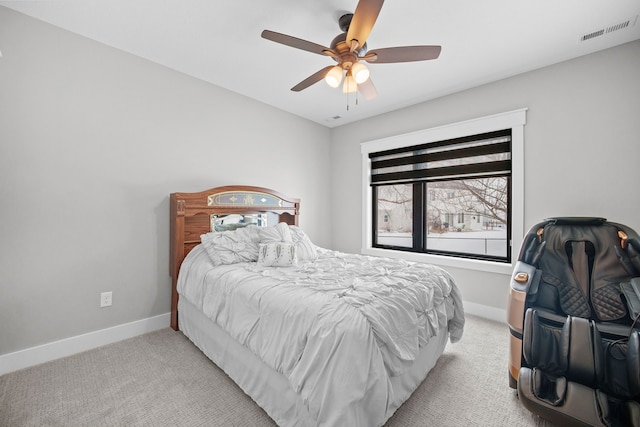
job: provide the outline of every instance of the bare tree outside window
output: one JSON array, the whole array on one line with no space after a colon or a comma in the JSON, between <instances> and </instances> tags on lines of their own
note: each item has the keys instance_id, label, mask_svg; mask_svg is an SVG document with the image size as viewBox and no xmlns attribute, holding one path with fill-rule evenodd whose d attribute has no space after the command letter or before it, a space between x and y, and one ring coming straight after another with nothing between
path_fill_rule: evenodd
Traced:
<instances>
[{"instance_id":1,"label":"bare tree outside window","mask_svg":"<svg viewBox=\"0 0 640 427\"><path fill-rule=\"evenodd\" d=\"M427 183L428 191L436 193L435 200L427 203L427 229L426 248L432 250L438 250L481 255L506 256L507 248L507 223L508 181L506 177L489 177L472 179Z\"/></svg>"},{"instance_id":2,"label":"bare tree outside window","mask_svg":"<svg viewBox=\"0 0 640 427\"><path fill-rule=\"evenodd\" d=\"M494 177L432 182L426 184L428 197L425 222L426 246L427 250L444 251L480 255L505 256L507 249L507 225L508 181L506 177ZM377 243L382 245L412 248L413 240L412 215L413 193L413 184L397 184L377 187L378 212Z\"/></svg>"},{"instance_id":3,"label":"bare tree outside window","mask_svg":"<svg viewBox=\"0 0 640 427\"><path fill-rule=\"evenodd\" d=\"M378 187L377 197L378 205L378 222L377 226L378 244L405 247L412 247L413 203L412 184L399 184L397 185L389 185Z\"/></svg>"}]
</instances>

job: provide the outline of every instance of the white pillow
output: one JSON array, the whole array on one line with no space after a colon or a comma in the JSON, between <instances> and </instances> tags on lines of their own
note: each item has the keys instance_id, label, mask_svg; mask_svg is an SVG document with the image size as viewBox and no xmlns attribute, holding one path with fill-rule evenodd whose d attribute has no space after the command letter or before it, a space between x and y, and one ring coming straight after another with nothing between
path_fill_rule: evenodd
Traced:
<instances>
[{"instance_id":1,"label":"white pillow","mask_svg":"<svg viewBox=\"0 0 640 427\"><path fill-rule=\"evenodd\" d=\"M212 232L201 235L201 241L210 258L214 265L232 264L242 262L253 262L258 259L258 255L260 236L257 226L252 225L234 230L219 232Z\"/></svg>"},{"instance_id":2,"label":"white pillow","mask_svg":"<svg viewBox=\"0 0 640 427\"><path fill-rule=\"evenodd\" d=\"M230 230L229 233L236 233L232 235L236 241L240 241L249 242L259 243L260 239L260 227L254 224L253 224L240 228L234 230Z\"/></svg>"},{"instance_id":3,"label":"white pillow","mask_svg":"<svg viewBox=\"0 0 640 427\"><path fill-rule=\"evenodd\" d=\"M284 267L296 265L297 263L296 248L292 243L278 242L271 242L269 243L261 243L259 246L258 264L264 266Z\"/></svg>"},{"instance_id":4,"label":"white pillow","mask_svg":"<svg viewBox=\"0 0 640 427\"><path fill-rule=\"evenodd\" d=\"M260 243L277 242L285 242L289 243L293 242L291 234L288 223L280 222L274 226L268 227L264 227L260 228Z\"/></svg>"},{"instance_id":5,"label":"white pillow","mask_svg":"<svg viewBox=\"0 0 640 427\"><path fill-rule=\"evenodd\" d=\"M302 261L305 260L316 260L318 257L317 247L311 241L303 230L296 226L289 226L292 237L292 239L296 249L298 260Z\"/></svg>"}]
</instances>

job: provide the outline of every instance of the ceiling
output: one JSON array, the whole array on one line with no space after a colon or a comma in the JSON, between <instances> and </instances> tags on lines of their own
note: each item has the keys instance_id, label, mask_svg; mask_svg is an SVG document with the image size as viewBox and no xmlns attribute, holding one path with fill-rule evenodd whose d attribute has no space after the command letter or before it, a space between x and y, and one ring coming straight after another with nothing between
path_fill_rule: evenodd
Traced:
<instances>
[{"instance_id":1,"label":"ceiling","mask_svg":"<svg viewBox=\"0 0 640 427\"><path fill-rule=\"evenodd\" d=\"M640 39L640 0L452 0L448 1L396 0L385 2L368 41L369 50L406 45L442 45L442 53L437 60L405 63L368 65L379 96L372 100L345 94L321 81L301 92L292 92L290 88L317 71L335 62L330 58L261 39L262 30L267 29L304 39L325 46L340 32L337 21L343 13L355 11L357 0L235 0L231 1L193 0L48 0L44 1L0 1L2 5L70 31L168 67L329 127L339 126L628 42ZM583 35L596 34L603 34L581 41Z\"/></svg>"}]
</instances>

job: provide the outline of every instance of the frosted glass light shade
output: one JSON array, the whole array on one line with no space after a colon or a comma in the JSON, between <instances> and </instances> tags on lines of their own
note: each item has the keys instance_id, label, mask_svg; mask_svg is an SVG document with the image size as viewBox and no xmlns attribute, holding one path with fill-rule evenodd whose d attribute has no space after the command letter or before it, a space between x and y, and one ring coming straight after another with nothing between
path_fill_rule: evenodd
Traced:
<instances>
[{"instance_id":1,"label":"frosted glass light shade","mask_svg":"<svg viewBox=\"0 0 640 427\"><path fill-rule=\"evenodd\" d=\"M337 88L340 84L342 80L343 72L342 68L339 66L333 66L325 76L325 81L330 87Z\"/></svg>"},{"instance_id":2,"label":"frosted glass light shade","mask_svg":"<svg viewBox=\"0 0 640 427\"><path fill-rule=\"evenodd\" d=\"M370 77L370 72L366 66L359 62L357 62L352 65L351 69L351 73L354 77L357 84L363 83Z\"/></svg>"},{"instance_id":3,"label":"frosted glass light shade","mask_svg":"<svg viewBox=\"0 0 640 427\"><path fill-rule=\"evenodd\" d=\"M343 93L353 93L357 91L357 84L355 78L349 73L347 73L347 74L344 81L343 88Z\"/></svg>"}]
</instances>

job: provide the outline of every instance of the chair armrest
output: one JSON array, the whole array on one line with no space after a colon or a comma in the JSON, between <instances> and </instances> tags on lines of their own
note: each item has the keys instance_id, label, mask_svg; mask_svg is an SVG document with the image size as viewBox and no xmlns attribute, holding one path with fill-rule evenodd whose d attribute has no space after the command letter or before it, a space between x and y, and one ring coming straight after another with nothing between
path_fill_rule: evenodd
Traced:
<instances>
[{"instance_id":1,"label":"chair armrest","mask_svg":"<svg viewBox=\"0 0 640 427\"><path fill-rule=\"evenodd\" d=\"M636 319L640 314L640 277L634 277L628 282L621 283L620 287L624 295L626 300L629 313L632 319Z\"/></svg>"}]
</instances>

